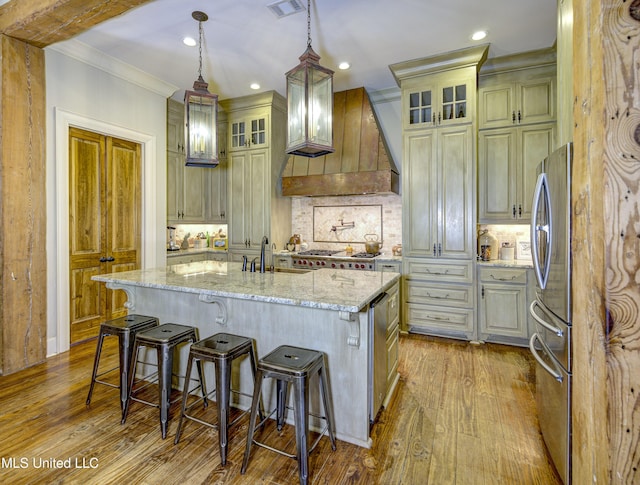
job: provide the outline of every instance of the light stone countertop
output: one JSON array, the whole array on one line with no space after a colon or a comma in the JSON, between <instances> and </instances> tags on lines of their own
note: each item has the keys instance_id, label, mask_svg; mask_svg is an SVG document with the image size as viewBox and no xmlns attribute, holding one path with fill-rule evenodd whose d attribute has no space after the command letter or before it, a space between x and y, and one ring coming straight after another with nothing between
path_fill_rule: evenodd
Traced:
<instances>
[{"instance_id":1,"label":"light stone countertop","mask_svg":"<svg viewBox=\"0 0 640 485\"><path fill-rule=\"evenodd\" d=\"M533 268L533 264L531 259L515 259L513 260L498 260L484 261L478 260L476 265L484 267L488 266L520 268Z\"/></svg>"},{"instance_id":2,"label":"light stone countertop","mask_svg":"<svg viewBox=\"0 0 640 485\"><path fill-rule=\"evenodd\" d=\"M399 280L401 274L392 272L325 269L291 273L285 272L265 273L242 271L242 264L234 262L203 261L151 269L115 273L93 276L92 280L119 285L138 286L220 297L224 297L349 312L358 312L370 303L375 297L389 288Z\"/></svg>"}]
</instances>

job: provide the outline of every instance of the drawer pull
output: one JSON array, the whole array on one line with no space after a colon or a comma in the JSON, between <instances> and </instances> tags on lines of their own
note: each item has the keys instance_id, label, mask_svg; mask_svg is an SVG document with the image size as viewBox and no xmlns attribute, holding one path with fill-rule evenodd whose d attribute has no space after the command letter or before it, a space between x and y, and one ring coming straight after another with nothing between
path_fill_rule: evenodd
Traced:
<instances>
[{"instance_id":1,"label":"drawer pull","mask_svg":"<svg viewBox=\"0 0 640 485\"><path fill-rule=\"evenodd\" d=\"M515 275L510 278L495 277L492 273L491 275L490 275L492 279L500 281L511 281L517 278L517 276Z\"/></svg>"},{"instance_id":2,"label":"drawer pull","mask_svg":"<svg viewBox=\"0 0 640 485\"><path fill-rule=\"evenodd\" d=\"M426 273L436 275L447 275L449 271L448 269L443 272L432 272L431 270L427 269L426 268Z\"/></svg>"},{"instance_id":3,"label":"drawer pull","mask_svg":"<svg viewBox=\"0 0 640 485\"><path fill-rule=\"evenodd\" d=\"M450 318L446 317L443 317L435 316L430 318L434 319L432 320L443 321L450 321Z\"/></svg>"},{"instance_id":4,"label":"drawer pull","mask_svg":"<svg viewBox=\"0 0 640 485\"><path fill-rule=\"evenodd\" d=\"M427 295L429 298L440 299L449 299L449 294L447 294L444 296L431 295L430 293L427 293Z\"/></svg>"}]
</instances>

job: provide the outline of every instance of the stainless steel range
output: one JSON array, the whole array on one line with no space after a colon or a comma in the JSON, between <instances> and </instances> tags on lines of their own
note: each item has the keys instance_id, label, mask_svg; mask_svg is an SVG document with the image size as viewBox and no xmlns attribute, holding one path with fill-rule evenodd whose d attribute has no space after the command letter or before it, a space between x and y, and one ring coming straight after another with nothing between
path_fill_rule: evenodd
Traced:
<instances>
[{"instance_id":1,"label":"stainless steel range","mask_svg":"<svg viewBox=\"0 0 640 485\"><path fill-rule=\"evenodd\" d=\"M308 250L295 254L292 258L292 264L294 268L320 269L323 268L348 269L354 270L375 271L374 258L381 253L373 254L364 252L351 255L347 255L344 251L324 250Z\"/></svg>"}]
</instances>

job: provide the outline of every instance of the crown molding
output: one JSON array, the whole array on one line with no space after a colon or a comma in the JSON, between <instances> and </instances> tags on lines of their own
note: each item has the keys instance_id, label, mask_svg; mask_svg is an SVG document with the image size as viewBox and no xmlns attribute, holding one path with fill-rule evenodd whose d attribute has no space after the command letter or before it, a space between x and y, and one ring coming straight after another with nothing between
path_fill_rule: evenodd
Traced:
<instances>
[{"instance_id":1,"label":"crown molding","mask_svg":"<svg viewBox=\"0 0 640 485\"><path fill-rule=\"evenodd\" d=\"M177 91L179 87L166 82L132 65L125 63L94 48L82 42L73 39L46 47L45 50L52 50L101 70L107 73L167 98Z\"/></svg>"}]
</instances>

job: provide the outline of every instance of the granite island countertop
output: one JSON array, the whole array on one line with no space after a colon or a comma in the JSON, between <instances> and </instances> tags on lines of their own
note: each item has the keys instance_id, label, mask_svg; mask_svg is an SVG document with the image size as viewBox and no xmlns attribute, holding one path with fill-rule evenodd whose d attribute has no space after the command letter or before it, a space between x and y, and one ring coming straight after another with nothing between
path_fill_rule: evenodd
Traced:
<instances>
[{"instance_id":1,"label":"granite island countertop","mask_svg":"<svg viewBox=\"0 0 640 485\"><path fill-rule=\"evenodd\" d=\"M234 262L203 261L149 269L115 273L93 276L93 280L115 285L122 285L154 288L219 297L224 297L349 312L358 312L366 306L378 295L393 286L400 278L400 273L386 272L328 269L322 269L305 272L269 272L265 273L242 271L242 264Z\"/></svg>"}]
</instances>

